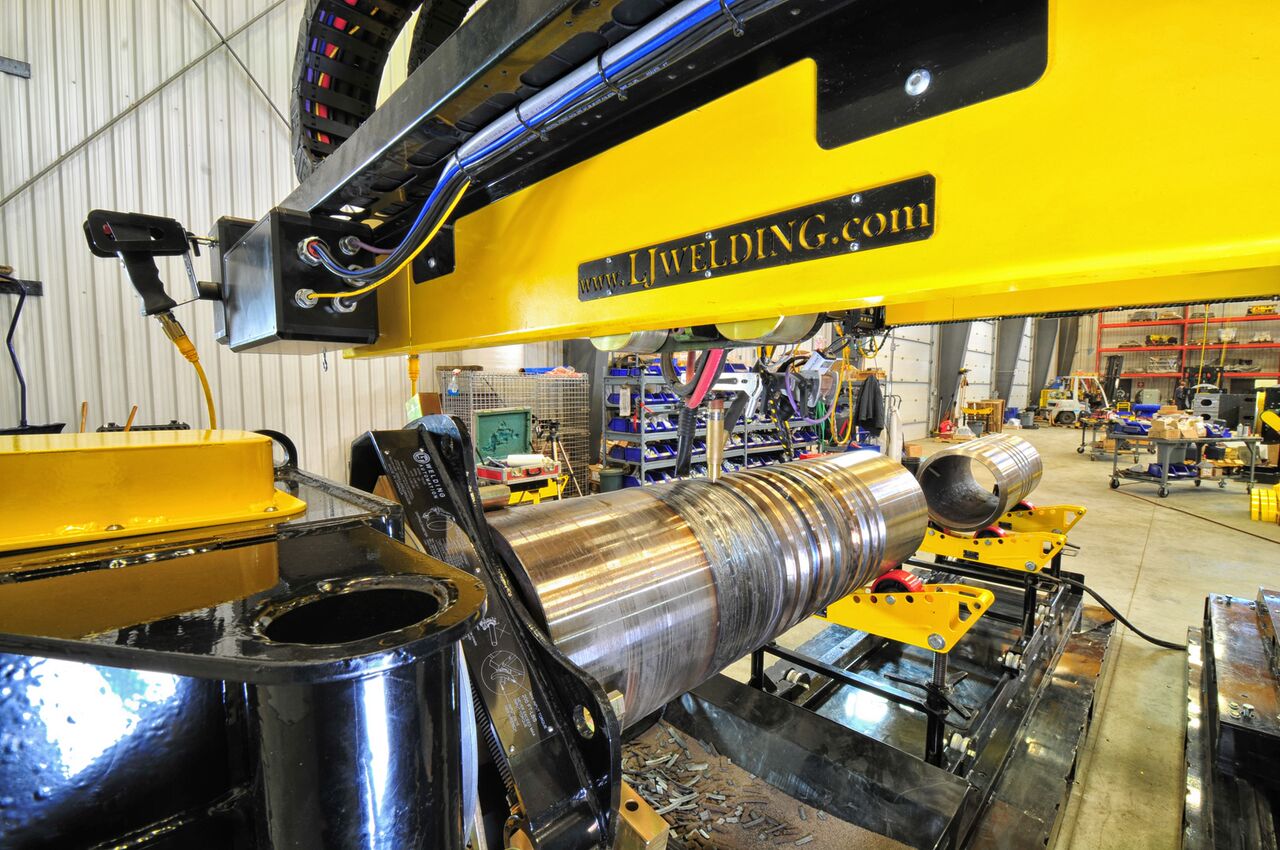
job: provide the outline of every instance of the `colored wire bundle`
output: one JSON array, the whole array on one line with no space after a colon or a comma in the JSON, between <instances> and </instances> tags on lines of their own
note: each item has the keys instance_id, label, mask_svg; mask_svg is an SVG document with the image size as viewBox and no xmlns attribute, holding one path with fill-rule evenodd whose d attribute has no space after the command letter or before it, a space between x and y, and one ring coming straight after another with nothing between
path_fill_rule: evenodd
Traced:
<instances>
[{"instance_id":1,"label":"colored wire bundle","mask_svg":"<svg viewBox=\"0 0 1280 850\"><path fill-rule=\"evenodd\" d=\"M428 215L434 208L429 198L411 228L408 236L395 248L388 251L378 263L366 269L356 270L346 270L333 258L324 242L317 237L308 237L304 242L305 250L331 272L350 280L363 280L375 278L373 282L353 291L330 293L310 293L307 298L314 300L358 297L376 288L396 275L430 244L455 208L470 184L464 177L458 184L450 201L434 215ZM440 191L444 184L437 184L436 192ZM423 232L419 238L413 234Z\"/></svg>"},{"instance_id":2,"label":"colored wire bundle","mask_svg":"<svg viewBox=\"0 0 1280 850\"><path fill-rule=\"evenodd\" d=\"M304 250L333 274L354 283L374 283L353 292L329 294L317 293L308 297L348 298L367 292L398 272L429 243L452 211L476 170L493 164L536 139L544 138L547 130L600 100L623 95L622 84L643 77L647 65L657 66L672 59L673 54L691 51L706 41L727 31L739 32L746 18L778 4L784 0L686 0L600 55L595 61L583 65L478 131L448 158L435 186L401 242L375 264L364 268L344 268L323 240L313 235L302 241ZM333 46L320 43L315 46L327 51Z\"/></svg>"},{"instance_id":3,"label":"colored wire bundle","mask_svg":"<svg viewBox=\"0 0 1280 850\"><path fill-rule=\"evenodd\" d=\"M360 29L359 25L352 25L348 31L349 21L332 13L318 10L317 22L352 36L356 35ZM339 59L340 47L318 37L312 37L307 47L312 52L333 60ZM332 87L333 79L329 74L308 67L306 79L319 87L328 89ZM319 118L330 119L329 108L326 104L305 99L302 107ZM314 138L323 144L332 144L332 140L328 133L318 130L313 130ZM355 7L357 0L343 0L347 5ZM379 11L375 8L370 14L374 16Z\"/></svg>"}]
</instances>

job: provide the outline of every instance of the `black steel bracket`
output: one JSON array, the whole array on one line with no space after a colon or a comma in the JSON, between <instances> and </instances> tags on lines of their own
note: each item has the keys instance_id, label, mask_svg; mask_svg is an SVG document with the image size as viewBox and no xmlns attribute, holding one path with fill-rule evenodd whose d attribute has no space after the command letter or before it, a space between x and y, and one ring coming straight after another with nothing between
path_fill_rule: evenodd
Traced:
<instances>
[{"instance_id":1,"label":"black steel bracket","mask_svg":"<svg viewBox=\"0 0 1280 850\"><path fill-rule=\"evenodd\" d=\"M0 279L0 294L39 297L43 295L43 286L40 281L11 279Z\"/></svg>"},{"instance_id":2,"label":"black steel bracket","mask_svg":"<svg viewBox=\"0 0 1280 850\"><path fill-rule=\"evenodd\" d=\"M485 583L489 607L481 623L462 643L483 710L480 724L520 817L511 827L525 830L540 850L579 850L612 845L621 781L621 725L601 687L555 648L535 624L504 571L490 537L476 483L474 451L461 423L452 417L439 415L420 418L405 430L368 432L353 443L350 484L369 492L384 475L404 509L407 524L430 554L472 572Z\"/></svg>"}]
</instances>

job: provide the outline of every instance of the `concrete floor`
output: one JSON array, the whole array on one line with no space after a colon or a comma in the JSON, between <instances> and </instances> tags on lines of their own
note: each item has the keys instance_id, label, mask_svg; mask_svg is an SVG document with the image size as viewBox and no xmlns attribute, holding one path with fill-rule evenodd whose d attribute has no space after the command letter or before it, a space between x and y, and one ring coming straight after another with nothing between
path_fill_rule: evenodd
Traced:
<instances>
[{"instance_id":1,"label":"concrete floor","mask_svg":"<svg viewBox=\"0 0 1280 850\"><path fill-rule=\"evenodd\" d=\"M1175 484L1168 499L1157 499L1155 486L1139 485L1109 489L1110 462L1092 461L1076 452L1080 437L1078 430L1042 429L1019 432L1040 449L1045 474L1031 501L1042 504L1076 503L1088 507L1088 514L1072 532L1070 541L1082 547L1077 556L1064 561L1064 569L1085 574L1086 582L1148 634L1182 643L1188 627L1200 625L1205 596L1212 591L1253 598L1259 585L1280 586L1280 527L1250 521L1244 485L1232 482L1224 490L1212 485ZM1110 646L1108 668L1095 708L1095 717L1056 846L1064 850L1166 850L1180 845L1183 784L1183 739L1185 728L1185 654L1155 647L1120 627ZM780 638L782 644L795 647L824 627L811 619ZM749 669L745 658L725 672L745 682ZM926 454L941 445L930 440Z\"/></svg>"},{"instance_id":2,"label":"concrete floor","mask_svg":"<svg viewBox=\"0 0 1280 850\"><path fill-rule=\"evenodd\" d=\"M1070 538L1083 549L1067 568L1086 574L1086 581L1143 630L1168 640L1185 641L1186 628L1201 624L1205 595L1214 591L1252 598L1260 585L1280 585L1280 527L1248 520L1249 499L1242 484L1229 483L1226 489L1177 483L1167 499L1157 499L1155 486L1137 485L1113 491L1108 488L1110 462L1093 462L1075 452L1080 433L1060 428L1022 432L1041 450L1046 474L1032 501L1047 503L1078 501L1090 510ZM1082 756L1082 768L1066 812L1057 847L1075 850L1174 848L1180 844L1185 720L1185 655L1152 646L1123 628L1113 638L1109 668L1095 712L1095 721Z\"/></svg>"}]
</instances>

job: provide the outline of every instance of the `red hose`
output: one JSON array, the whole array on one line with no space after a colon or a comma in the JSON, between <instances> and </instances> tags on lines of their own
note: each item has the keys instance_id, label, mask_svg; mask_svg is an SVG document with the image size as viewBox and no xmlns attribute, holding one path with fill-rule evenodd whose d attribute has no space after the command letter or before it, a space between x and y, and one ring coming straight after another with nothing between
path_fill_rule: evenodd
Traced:
<instances>
[{"instance_id":1,"label":"red hose","mask_svg":"<svg viewBox=\"0 0 1280 850\"><path fill-rule=\"evenodd\" d=\"M686 405L691 409L697 409L720 375L721 366L727 354L727 349L710 349L706 355L706 359L693 392L687 400Z\"/></svg>"}]
</instances>

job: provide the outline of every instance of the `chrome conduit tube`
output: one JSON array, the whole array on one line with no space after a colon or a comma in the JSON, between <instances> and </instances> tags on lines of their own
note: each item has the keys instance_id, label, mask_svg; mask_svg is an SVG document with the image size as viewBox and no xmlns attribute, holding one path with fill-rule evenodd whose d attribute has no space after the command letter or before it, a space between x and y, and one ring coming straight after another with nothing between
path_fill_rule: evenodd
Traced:
<instances>
[{"instance_id":1,"label":"chrome conduit tube","mask_svg":"<svg viewBox=\"0 0 1280 850\"><path fill-rule=\"evenodd\" d=\"M990 434L983 437L943 449L927 457L920 466L919 477L928 505L930 519L945 528L957 531L978 531L994 523L1019 502L1027 498L1039 483L1042 475L1042 462L1036 449L1022 437L1011 434ZM994 483L990 487L978 482L975 476L975 464L986 469Z\"/></svg>"},{"instance_id":2,"label":"chrome conduit tube","mask_svg":"<svg viewBox=\"0 0 1280 850\"><path fill-rule=\"evenodd\" d=\"M926 529L926 504L912 474L875 452L860 451L723 475L718 481L692 480L632 489L507 511L491 520L496 540L532 608L557 646L609 691L623 694L623 726L637 721L831 602L866 584L917 551Z\"/></svg>"},{"instance_id":3,"label":"chrome conduit tube","mask_svg":"<svg viewBox=\"0 0 1280 850\"><path fill-rule=\"evenodd\" d=\"M411 236L432 215L441 214L452 202L463 179L471 181L484 170L498 164L525 147L545 137L547 132L572 121L610 97L625 97L627 89L661 72L708 42L730 32L741 32L753 19L788 0L683 0L596 57L586 62L480 129L452 153L410 231ZM359 269L343 268L321 240L322 253L316 255L329 272L352 281L383 278L416 246L407 239L371 267Z\"/></svg>"}]
</instances>

